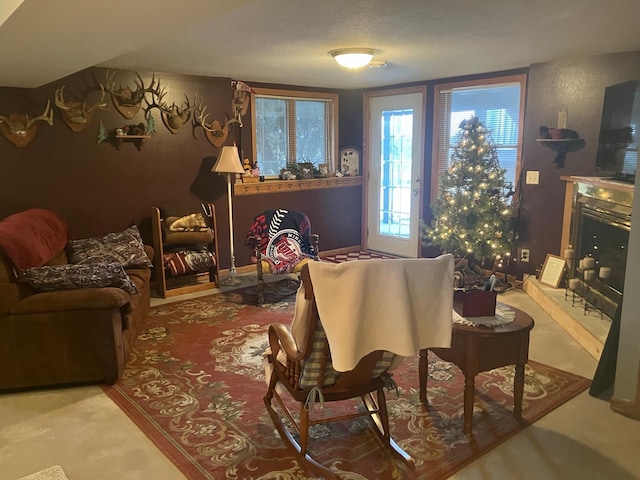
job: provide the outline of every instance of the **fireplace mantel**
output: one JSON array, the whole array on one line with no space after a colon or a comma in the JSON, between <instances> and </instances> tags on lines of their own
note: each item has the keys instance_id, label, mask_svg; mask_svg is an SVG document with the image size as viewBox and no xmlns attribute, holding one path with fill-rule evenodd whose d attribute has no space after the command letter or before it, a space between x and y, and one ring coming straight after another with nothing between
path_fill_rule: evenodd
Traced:
<instances>
[{"instance_id":1,"label":"fireplace mantel","mask_svg":"<svg viewBox=\"0 0 640 480\"><path fill-rule=\"evenodd\" d=\"M576 207L576 199L579 194L587 195L596 198L631 207L633 202L634 184L618 181L603 177L573 176L561 176L560 179L566 182L561 243L560 252L564 252L568 248L571 243L571 228L573 215Z\"/></svg>"},{"instance_id":2,"label":"fireplace mantel","mask_svg":"<svg viewBox=\"0 0 640 480\"><path fill-rule=\"evenodd\" d=\"M571 183L583 184L613 190L627 192L633 195L634 189L634 184L614 180L604 177L573 176L561 176L560 179Z\"/></svg>"}]
</instances>

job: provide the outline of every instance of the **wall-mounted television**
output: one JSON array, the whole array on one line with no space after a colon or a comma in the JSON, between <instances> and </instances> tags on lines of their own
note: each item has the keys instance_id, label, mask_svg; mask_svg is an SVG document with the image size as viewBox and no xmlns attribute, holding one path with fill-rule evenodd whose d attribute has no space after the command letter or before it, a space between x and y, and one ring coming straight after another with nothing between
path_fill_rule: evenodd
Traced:
<instances>
[{"instance_id":1,"label":"wall-mounted television","mask_svg":"<svg viewBox=\"0 0 640 480\"><path fill-rule=\"evenodd\" d=\"M606 87L605 91L597 155L596 168L604 173L610 174L614 178L623 180L634 181L638 160L638 146L639 142L638 133L640 126L640 79L626 82Z\"/></svg>"}]
</instances>

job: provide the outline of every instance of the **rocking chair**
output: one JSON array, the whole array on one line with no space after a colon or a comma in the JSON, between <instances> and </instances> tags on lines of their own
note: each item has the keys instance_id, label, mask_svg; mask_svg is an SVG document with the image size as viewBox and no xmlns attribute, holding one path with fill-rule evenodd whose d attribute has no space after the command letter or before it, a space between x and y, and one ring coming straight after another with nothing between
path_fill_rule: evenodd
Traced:
<instances>
[{"instance_id":1,"label":"rocking chair","mask_svg":"<svg viewBox=\"0 0 640 480\"><path fill-rule=\"evenodd\" d=\"M282 324L274 324L269 327L270 350L265 354L271 371L268 390L264 398L265 405L281 437L295 452L302 466L324 478L339 479L338 473L315 459L309 451L309 427L316 425L369 416L375 425L374 430L391 454L411 469L415 469L414 460L391 438L384 389L393 384L388 371L401 364L403 356L414 355L420 350L419 345L450 345L452 322L453 257L446 255L435 259L409 259L371 260L338 264L310 262L301 269L301 284L296 301L296 312L291 328ZM312 419L313 404L358 398L362 400L365 410L331 417L326 414ZM373 282L363 281L363 285L350 285L352 294L356 297L350 306L339 293L346 290L340 280L351 281L358 278L372 278ZM340 337L362 328L368 328L375 334L352 338L353 342L339 341L335 352L329 345L336 346L336 334ZM397 315L388 316L389 310L380 304L387 302L393 310L397 304L391 296L401 291L399 301L411 304L406 308L400 305ZM299 421L295 418L282 397L287 392L299 405ZM376 296L379 284L391 292L380 302L369 298L367 290L373 285L372 294ZM384 316L382 330L373 324L377 319L370 309L361 307L368 302ZM331 317L342 305L346 313L335 322L323 317L322 311ZM294 425L297 435L292 434L283 422L283 417ZM352 318L354 309L363 311L363 318ZM394 349L376 348L375 341ZM346 346L349 352L337 355ZM385 281L394 282L396 286L385 285ZM384 329L395 331L390 336ZM326 292L318 297L320 288Z\"/></svg>"}]
</instances>

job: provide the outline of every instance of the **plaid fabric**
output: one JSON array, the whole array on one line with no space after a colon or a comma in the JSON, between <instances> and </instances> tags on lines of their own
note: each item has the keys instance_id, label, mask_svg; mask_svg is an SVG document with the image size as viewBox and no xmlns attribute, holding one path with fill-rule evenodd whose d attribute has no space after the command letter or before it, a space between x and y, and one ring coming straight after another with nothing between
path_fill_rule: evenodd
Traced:
<instances>
[{"instance_id":1,"label":"plaid fabric","mask_svg":"<svg viewBox=\"0 0 640 480\"><path fill-rule=\"evenodd\" d=\"M317 321L315 329L312 350L302 367L302 372L299 383L302 388L311 388L318 385L321 366L325 355L325 346L327 343L327 337L321 322ZM390 352L384 352L383 355L376 365L373 372L372 378L376 378L380 376L388 370L396 356L396 355ZM332 366L331 358L329 357L326 362L324 376L324 381L321 386L328 387L334 385L340 373L334 370Z\"/></svg>"}]
</instances>

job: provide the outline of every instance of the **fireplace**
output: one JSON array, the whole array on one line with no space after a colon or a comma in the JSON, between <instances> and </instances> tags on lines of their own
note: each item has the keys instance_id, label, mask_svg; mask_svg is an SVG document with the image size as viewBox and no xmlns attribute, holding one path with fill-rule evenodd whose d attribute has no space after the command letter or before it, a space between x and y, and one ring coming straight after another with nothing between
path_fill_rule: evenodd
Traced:
<instances>
[{"instance_id":1,"label":"fireplace","mask_svg":"<svg viewBox=\"0 0 640 480\"><path fill-rule=\"evenodd\" d=\"M589 282L589 288L582 288L581 292L586 295L586 299L609 317L613 316L623 294L627 253L630 227L633 196L633 185L595 177L564 177L573 181L572 198L572 206L569 219L565 213L565 222L570 221L567 238L562 237L566 247L572 245L576 253L576 260L571 266L570 277L582 278L581 272L577 270L579 258L592 257L596 260L596 278ZM608 267L610 271L608 278L603 279L598 275L600 267Z\"/></svg>"}]
</instances>

